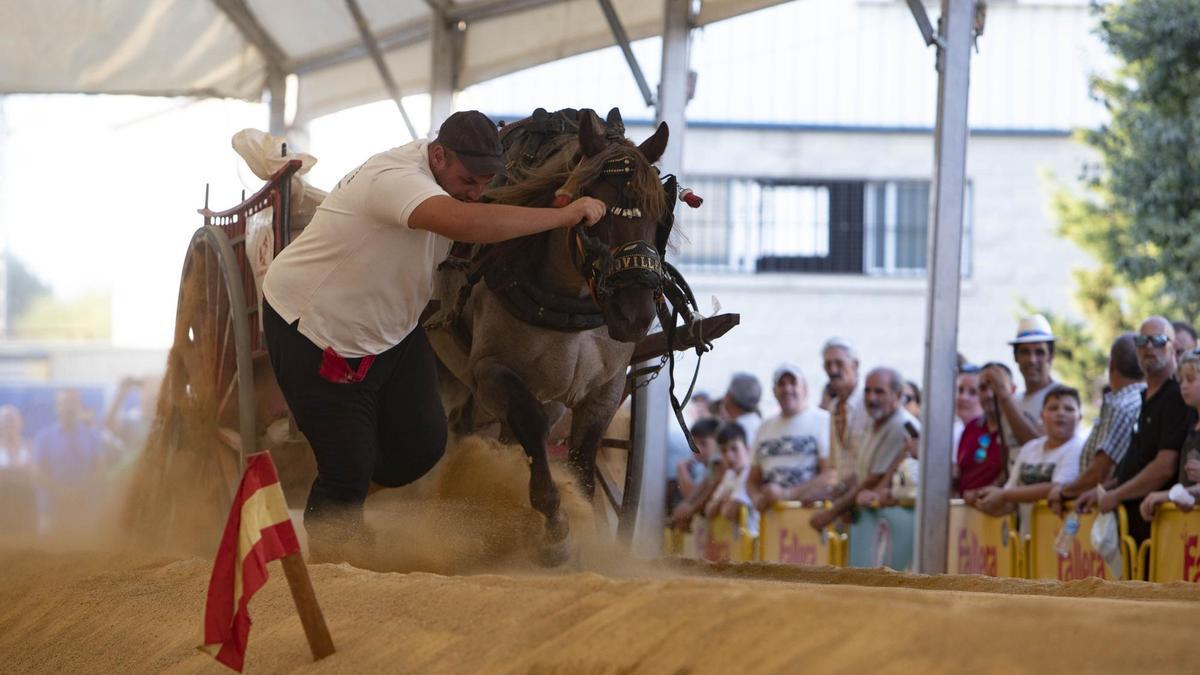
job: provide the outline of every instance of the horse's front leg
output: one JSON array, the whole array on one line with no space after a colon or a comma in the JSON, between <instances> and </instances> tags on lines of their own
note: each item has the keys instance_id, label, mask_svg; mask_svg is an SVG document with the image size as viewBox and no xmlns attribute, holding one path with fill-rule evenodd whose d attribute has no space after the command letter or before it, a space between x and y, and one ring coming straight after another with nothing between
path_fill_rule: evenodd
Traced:
<instances>
[{"instance_id":1,"label":"horse's front leg","mask_svg":"<svg viewBox=\"0 0 1200 675\"><path fill-rule=\"evenodd\" d=\"M498 418L504 420L531 460L530 499L532 507L545 516L546 522L540 555L543 563L556 565L564 562L568 554L567 537L569 530L568 520L560 509L560 496L551 476L548 460L547 447L549 427L546 413L542 405L516 373L509 368L493 360L481 360L474 368L476 387L476 403Z\"/></svg>"},{"instance_id":2,"label":"horse's front leg","mask_svg":"<svg viewBox=\"0 0 1200 675\"><path fill-rule=\"evenodd\" d=\"M589 501L593 498L595 487L595 474L596 456L599 444L619 405L624 388L626 375L623 371L610 381L592 391L587 398L572 408L572 420L570 444L568 459L583 494Z\"/></svg>"}]
</instances>

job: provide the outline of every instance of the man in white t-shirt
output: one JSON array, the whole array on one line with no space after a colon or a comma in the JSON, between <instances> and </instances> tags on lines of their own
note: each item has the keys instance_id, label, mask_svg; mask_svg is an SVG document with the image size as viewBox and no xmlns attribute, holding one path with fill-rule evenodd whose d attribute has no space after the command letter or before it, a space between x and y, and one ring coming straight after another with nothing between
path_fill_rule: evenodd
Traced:
<instances>
[{"instance_id":1,"label":"man in white t-shirt","mask_svg":"<svg viewBox=\"0 0 1200 675\"><path fill-rule=\"evenodd\" d=\"M273 261L264 280L264 330L272 367L293 416L313 449L318 474L310 491L304 518L310 541L341 543L361 530L362 506L372 482L387 487L404 486L428 472L443 455L447 427L438 392L436 358L418 321L432 294L434 269L448 251L450 240L486 244L600 219L606 211L603 202L585 196L559 210L476 203L492 177L504 168L497 127L482 113L467 110L448 117L434 142L421 139L374 156L345 176L324 201L303 233Z\"/></svg>"},{"instance_id":2,"label":"man in white t-shirt","mask_svg":"<svg viewBox=\"0 0 1200 675\"><path fill-rule=\"evenodd\" d=\"M829 446L829 415L826 411L808 406L808 389L806 380L798 367L790 364L783 364L774 372L774 394L780 407L780 414L761 423L755 443L751 467L747 483L747 493L754 506L761 512L779 500L806 500L822 498L821 484L813 479L828 468Z\"/></svg>"},{"instance_id":3,"label":"man in white t-shirt","mask_svg":"<svg viewBox=\"0 0 1200 675\"><path fill-rule=\"evenodd\" d=\"M980 380L995 393L1006 444L1010 451L1009 464L1010 474L1016 459L1017 451L1026 443L1045 434L1041 421L1041 412L1046 394L1057 384L1052 377L1051 370L1055 354L1055 336L1047 319L1038 314L1020 320L1017 335L1009 344L1013 347L1013 354L1025 384L1024 390L1015 394L1009 394L1013 389L1006 373L997 367L985 368Z\"/></svg>"}]
</instances>

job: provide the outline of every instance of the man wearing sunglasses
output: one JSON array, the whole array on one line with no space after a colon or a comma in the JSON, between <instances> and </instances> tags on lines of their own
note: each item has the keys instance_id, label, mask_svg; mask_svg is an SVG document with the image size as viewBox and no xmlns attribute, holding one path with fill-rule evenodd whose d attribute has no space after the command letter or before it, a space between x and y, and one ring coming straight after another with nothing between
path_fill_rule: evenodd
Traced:
<instances>
[{"instance_id":1,"label":"man wearing sunglasses","mask_svg":"<svg viewBox=\"0 0 1200 675\"><path fill-rule=\"evenodd\" d=\"M1105 513L1113 510L1120 504L1124 504L1128 520L1130 534L1139 544L1149 536L1150 524L1140 516L1139 508L1141 499L1153 491L1164 489L1174 480L1178 467L1179 453L1186 436L1192 413L1183 400L1178 383L1174 378L1176 364L1173 346L1174 330L1170 322L1162 317L1154 316L1145 320L1133 340L1138 351L1138 362L1146 377L1146 389L1128 451L1118 464L1112 489L1106 491L1103 485L1082 494L1077 503L1077 511L1086 512L1094 507Z\"/></svg>"}]
</instances>

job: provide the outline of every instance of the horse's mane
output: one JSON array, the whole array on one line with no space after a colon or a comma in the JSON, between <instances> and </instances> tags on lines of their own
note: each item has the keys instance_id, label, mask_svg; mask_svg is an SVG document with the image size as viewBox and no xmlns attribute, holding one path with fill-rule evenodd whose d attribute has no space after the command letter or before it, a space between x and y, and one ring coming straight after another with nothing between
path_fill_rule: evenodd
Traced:
<instances>
[{"instance_id":1,"label":"horse's mane","mask_svg":"<svg viewBox=\"0 0 1200 675\"><path fill-rule=\"evenodd\" d=\"M629 178L628 202L611 206L640 208L645 217L658 222L666 209L665 193L657 171L646 159L635 145L626 139L611 140L600 153L590 157L582 157L577 137L571 137L557 152L549 157L541 166L527 170L522 180L490 190L487 196L490 201L506 204L525 206L549 206L555 197L555 193L572 175L576 186L583 187L598 179L602 170L608 161L629 158L634 169Z\"/></svg>"}]
</instances>

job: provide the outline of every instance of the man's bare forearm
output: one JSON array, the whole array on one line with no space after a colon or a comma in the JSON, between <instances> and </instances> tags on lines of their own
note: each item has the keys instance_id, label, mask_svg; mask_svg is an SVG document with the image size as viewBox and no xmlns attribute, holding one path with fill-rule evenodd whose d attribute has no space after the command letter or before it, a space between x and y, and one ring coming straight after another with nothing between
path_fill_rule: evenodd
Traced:
<instances>
[{"instance_id":1,"label":"man's bare forearm","mask_svg":"<svg viewBox=\"0 0 1200 675\"><path fill-rule=\"evenodd\" d=\"M830 491L822 483L818 475L806 482L792 488L785 493L788 500L801 501L812 501L820 499L827 499L830 495Z\"/></svg>"},{"instance_id":2,"label":"man's bare forearm","mask_svg":"<svg viewBox=\"0 0 1200 675\"><path fill-rule=\"evenodd\" d=\"M1159 489L1177 474L1179 452L1173 450L1161 449L1150 463L1140 472L1132 478L1114 489L1110 494L1120 501L1127 501L1144 498L1149 493Z\"/></svg>"},{"instance_id":3,"label":"man's bare forearm","mask_svg":"<svg viewBox=\"0 0 1200 675\"><path fill-rule=\"evenodd\" d=\"M1017 404L1015 399L1011 395L1000 398L999 402L1002 414L1008 422L1018 443L1022 445L1042 435L1042 431L1038 426L1031 423Z\"/></svg>"},{"instance_id":4,"label":"man's bare forearm","mask_svg":"<svg viewBox=\"0 0 1200 675\"><path fill-rule=\"evenodd\" d=\"M1045 498L1049 493L1053 484L1048 482L1031 485L1008 488L1003 490L1004 501L1012 503L1030 503Z\"/></svg>"},{"instance_id":5,"label":"man's bare forearm","mask_svg":"<svg viewBox=\"0 0 1200 675\"><path fill-rule=\"evenodd\" d=\"M546 208L534 208L488 203L466 203L443 195L428 198L414 209L408 221L411 227L430 231L456 241L487 244L538 233L575 224L586 218L585 205L576 201L560 209Z\"/></svg>"}]
</instances>

